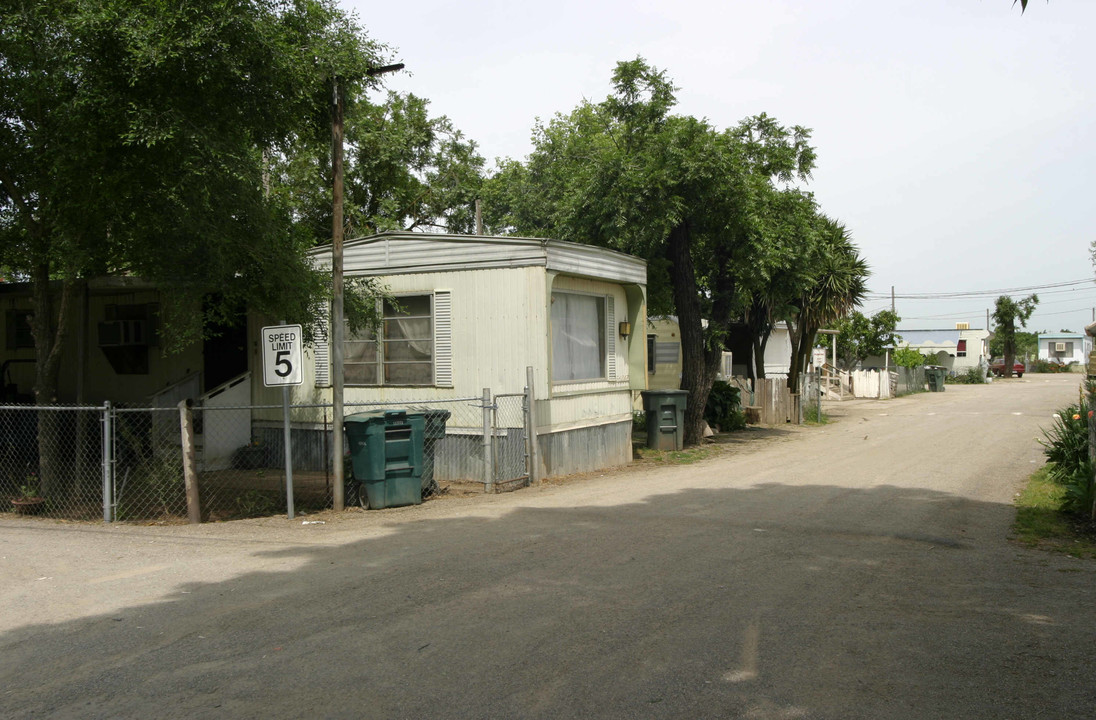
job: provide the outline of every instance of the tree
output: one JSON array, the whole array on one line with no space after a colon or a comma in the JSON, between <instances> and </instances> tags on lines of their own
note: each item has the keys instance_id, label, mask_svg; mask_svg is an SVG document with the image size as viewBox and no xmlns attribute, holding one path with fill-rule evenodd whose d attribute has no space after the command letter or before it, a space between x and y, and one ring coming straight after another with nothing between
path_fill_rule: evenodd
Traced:
<instances>
[{"instance_id":1,"label":"tree","mask_svg":"<svg viewBox=\"0 0 1096 720\"><path fill-rule=\"evenodd\" d=\"M900 318L891 310L882 310L869 318L858 311L853 312L848 316L837 321L832 328L839 332L837 339L837 354L845 369L850 369L856 364L865 360L871 356L883 356L889 348L893 348L900 337L895 331Z\"/></svg>"},{"instance_id":2,"label":"tree","mask_svg":"<svg viewBox=\"0 0 1096 720\"><path fill-rule=\"evenodd\" d=\"M1015 357L1020 357L1025 355L1032 356L1038 356L1038 333L1017 330L1014 335L1015 341ZM996 358L1004 356L1004 351L1003 338L1000 333L994 333L989 340L989 351L990 357Z\"/></svg>"},{"instance_id":3,"label":"tree","mask_svg":"<svg viewBox=\"0 0 1096 720\"><path fill-rule=\"evenodd\" d=\"M996 301L993 316L995 327L994 334L999 337L1004 359L1004 367L1005 377L1012 377L1013 367L1016 355L1017 341L1016 322L1022 327L1026 327L1026 322L1032 314L1038 302L1037 294L1033 294L1025 298L1016 301L1006 295L1000 296Z\"/></svg>"},{"instance_id":4,"label":"tree","mask_svg":"<svg viewBox=\"0 0 1096 720\"><path fill-rule=\"evenodd\" d=\"M815 162L806 128L786 128L762 114L721 132L704 120L673 114L675 87L664 73L638 59L617 64L613 77L613 92L601 103L584 102L568 115L560 115L534 129L534 149L525 163L505 162L485 188L489 221L495 230L610 246L648 259L649 306L655 313L673 310L679 319L682 351L682 388L689 392L685 423L685 444L699 443L706 399L716 376L731 322L742 315L749 296L744 282L757 267L776 265L765 257L772 247L758 220L775 185L806 177Z\"/></svg>"},{"instance_id":5,"label":"tree","mask_svg":"<svg viewBox=\"0 0 1096 720\"><path fill-rule=\"evenodd\" d=\"M442 230L455 233L475 232L475 202L483 182L484 159L478 153L475 142L467 139L445 116L431 118L428 112L428 101L414 95L389 92L382 103L375 104L361 98L346 114L345 211L346 235L353 237L389 230ZM329 242L332 219L329 146L327 142L300 142L286 155L276 159L277 192L285 193L305 231L319 243Z\"/></svg>"},{"instance_id":6,"label":"tree","mask_svg":"<svg viewBox=\"0 0 1096 720\"><path fill-rule=\"evenodd\" d=\"M790 335L792 342L792 355L787 385L793 392L797 390L800 373L806 368L818 330L843 318L860 303L866 291L866 282L869 272L866 262L860 257L846 227L840 223L824 216L817 218L817 242L805 260L811 269L810 279L803 287L795 303L794 317L789 320Z\"/></svg>"},{"instance_id":7,"label":"tree","mask_svg":"<svg viewBox=\"0 0 1096 720\"><path fill-rule=\"evenodd\" d=\"M331 0L56 0L45 2L11 2L0 16L0 265L32 283L34 311L28 319L36 346L35 397L39 404L55 402L61 350L70 327L79 284L86 278L106 274L135 275L158 282L179 312L162 328L174 346L200 336L209 323L235 315L241 305L291 320L304 320L313 301L324 291L324 280L307 262L308 238L293 230L290 207L264 191L264 158L297 138L324 132L331 93L330 76L340 73L358 88L366 82L365 70L382 53ZM41 483L48 490L50 430L39 429Z\"/></svg>"},{"instance_id":8,"label":"tree","mask_svg":"<svg viewBox=\"0 0 1096 720\"><path fill-rule=\"evenodd\" d=\"M752 348L752 362L747 363L747 376L751 378L765 378L765 354L768 341L776 322L786 319L794 313L794 303L803 285L808 281L810 268L803 261L815 237L815 220L818 212L813 196L794 188L768 193L762 206L766 211L757 214L758 226L766 234L769 251L763 255L764 264L755 261L752 274L746 276L742 284L749 295L749 302L743 315Z\"/></svg>"}]
</instances>

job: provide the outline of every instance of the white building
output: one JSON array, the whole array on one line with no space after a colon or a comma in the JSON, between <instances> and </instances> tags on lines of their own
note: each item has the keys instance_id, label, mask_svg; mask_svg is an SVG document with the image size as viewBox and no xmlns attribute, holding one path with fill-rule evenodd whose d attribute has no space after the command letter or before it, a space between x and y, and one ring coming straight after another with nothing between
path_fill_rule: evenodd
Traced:
<instances>
[{"instance_id":1,"label":"white building","mask_svg":"<svg viewBox=\"0 0 1096 720\"><path fill-rule=\"evenodd\" d=\"M1082 333L1047 333L1038 335L1038 356L1040 360L1065 364L1076 363L1085 364L1092 349L1092 338Z\"/></svg>"},{"instance_id":2,"label":"white building","mask_svg":"<svg viewBox=\"0 0 1096 720\"><path fill-rule=\"evenodd\" d=\"M379 336L348 337L344 345L345 402L428 402L479 397L485 387L496 393L521 393L526 384L526 367L534 368L535 427L540 447L541 476L561 475L628 463L632 458L632 391L646 389L646 335L640 330L646 326L646 263L641 259L595 246L541 239L410 233L386 233L345 243L344 270L346 277L376 277L399 303L382 302L384 321ZM327 344L319 342L306 363L305 383L295 391L294 402L331 403L331 364ZM259 403L278 403L280 390L264 388L258 376L252 382L253 395ZM330 247L312 253L317 266L330 267Z\"/></svg>"},{"instance_id":3,"label":"white building","mask_svg":"<svg viewBox=\"0 0 1096 720\"><path fill-rule=\"evenodd\" d=\"M943 366L952 374L960 373L989 361L988 346L990 334L987 330L967 327L965 323L959 323L955 329L901 329L896 332L902 338L896 343L897 347L908 347L931 357L931 364Z\"/></svg>"}]
</instances>

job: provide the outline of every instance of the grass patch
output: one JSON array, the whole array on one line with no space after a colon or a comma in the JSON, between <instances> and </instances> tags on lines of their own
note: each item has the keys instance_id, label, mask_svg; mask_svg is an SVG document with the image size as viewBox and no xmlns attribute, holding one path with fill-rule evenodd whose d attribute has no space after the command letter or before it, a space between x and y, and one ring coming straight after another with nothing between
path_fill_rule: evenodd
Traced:
<instances>
[{"instance_id":1,"label":"grass patch","mask_svg":"<svg viewBox=\"0 0 1096 720\"><path fill-rule=\"evenodd\" d=\"M709 457L718 452L718 448L706 444L677 451L664 451L643 447L635 447L635 455L637 459L647 462L654 462L670 464L690 464Z\"/></svg>"},{"instance_id":2,"label":"grass patch","mask_svg":"<svg viewBox=\"0 0 1096 720\"><path fill-rule=\"evenodd\" d=\"M1075 517L1065 513L1061 509L1066 498L1066 488L1050 479L1048 467L1042 467L1030 477L1027 485L1016 498L1017 513L1014 528L1016 539L1026 546L1068 554L1074 557L1096 559L1096 534L1090 524L1079 522Z\"/></svg>"},{"instance_id":3,"label":"grass patch","mask_svg":"<svg viewBox=\"0 0 1096 720\"><path fill-rule=\"evenodd\" d=\"M808 425L824 425L829 422L829 418L825 413L820 411L817 405L813 404L804 409L804 422Z\"/></svg>"}]
</instances>

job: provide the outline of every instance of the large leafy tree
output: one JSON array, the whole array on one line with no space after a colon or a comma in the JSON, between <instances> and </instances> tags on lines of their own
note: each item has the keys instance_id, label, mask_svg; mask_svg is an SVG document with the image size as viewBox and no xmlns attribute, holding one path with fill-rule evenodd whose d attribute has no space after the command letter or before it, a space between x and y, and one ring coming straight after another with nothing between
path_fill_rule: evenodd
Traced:
<instances>
[{"instance_id":1,"label":"large leafy tree","mask_svg":"<svg viewBox=\"0 0 1096 720\"><path fill-rule=\"evenodd\" d=\"M472 233L475 229L475 202L482 186L484 161L474 141L465 137L445 116L430 117L427 101L414 95L389 92L382 102L375 103L362 98L348 110L345 120L346 154L345 167L345 233L352 237L388 230L443 230L456 233ZM297 213L302 229L321 243L329 241L331 222L330 152L327 143L301 141L287 154L276 159L277 192L285 194Z\"/></svg>"},{"instance_id":2,"label":"large leafy tree","mask_svg":"<svg viewBox=\"0 0 1096 720\"><path fill-rule=\"evenodd\" d=\"M526 162L507 161L484 189L492 229L605 245L648 259L649 308L655 313L674 311L679 321L682 350L682 388L689 392L685 421L685 444L695 444L700 439L704 409L732 321L740 317L748 300L746 281L758 267L778 264L765 258L772 248L759 220L776 185L807 176L813 166L814 152L808 143L810 132L801 127L787 128L765 115L750 118L732 128L721 131L702 119L673 114L675 88L666 75L641 59L618 63L612 77L613 91L602 103L584 102L568 115L559 115L534 130L534 149Z\"/></svg>"},{"instance_id":3,"label":"large leafy tree","mask_svg":"<svg viewBox=\"0 0 1096 720\"><path fill-rule=\"evenodd\" d=\"M105 274L135 275L157 281L173 299L168 306L196 310L174 314L166 330L177 341L199 336L207 320L226 318L244 302L257 310L300 321L324 283L304 260L309 238L293 231L289 207L264 191L265 159L295 140L325 132L334 74L356 89L366 82L366 70L382 52L329 0L13 0L0 15L0 265L32 284L34 310L28 318L35 342L37 403L55 402L62 344L71 324L77 287L84 278ZM43 454L42 481L49 483L48 458Z\"/></svg>"},{"instance_id":4,"label":"large leafy tree","mask_svg":"<svg viewBox=\"0 0 1096 720\"><path fill-rule=\"evenodd\" d=\"M767 241L767 252L755 260L751 274L744 278L742 285L749 298L743 317L752 348L750 362L746 363L748 378L761 378L765 376L765 357L767 344L776 323L794 315L795 303L803 286L809 281L811 268L804 262L816 237L815 224L817 209L813 196L794 188L789 188L770 193L761 205L762 211L756 215L759 231L765 233Z\"/></svg>"},{"instance_id":5,"label":"large leafy tree","mask_svg":"<svg viewBox=\"0 0 1096 720\"><path fill-rule=\"evenodd\" d=\"M1026 327L1026 322L1031 316L1038 303L1038 297L1035 293L1031 295L1017 300L1003 294L996 300L993 314L995 342L1000 344L1004 357L1004 371L1006 377L1012 377L1017 348L1017 323L1022 327Z\"/></svg>"}]
</instances>

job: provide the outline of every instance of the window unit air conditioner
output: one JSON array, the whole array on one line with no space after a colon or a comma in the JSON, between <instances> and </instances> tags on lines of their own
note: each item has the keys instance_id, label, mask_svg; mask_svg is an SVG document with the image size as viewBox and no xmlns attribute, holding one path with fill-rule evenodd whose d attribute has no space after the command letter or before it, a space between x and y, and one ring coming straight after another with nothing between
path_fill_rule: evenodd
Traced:
<instances>
[{"instance_id":1,"label":"window unit air conditioner","mask_svg":"<svg viewBox=\"0 0 1096 720\"><path fill-rule=\"evenodd\" d=\"M119 320L102 322L98 323L98 338L100 347L148 346L147 320Z\"/></svg>"},{"instance_id":2,"label":"window unit air conditioner","mask_svg":"<svg viewBox=\"0 0 1096 720\"><path fill-rule=\"evenodd\" d=\"M1066 342L1054 342L1054 348L1055 352L1066 352Z\"/></svg>"}]
</instances>

